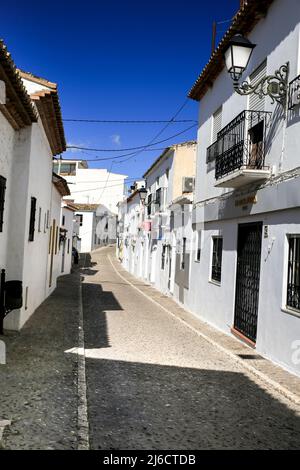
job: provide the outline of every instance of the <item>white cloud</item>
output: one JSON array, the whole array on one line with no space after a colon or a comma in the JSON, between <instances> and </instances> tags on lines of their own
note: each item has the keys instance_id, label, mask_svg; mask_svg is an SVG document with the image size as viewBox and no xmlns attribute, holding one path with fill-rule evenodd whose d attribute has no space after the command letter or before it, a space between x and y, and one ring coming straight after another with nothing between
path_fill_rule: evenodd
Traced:
<instances>
[{"instance_id":1,"label":"white cloud","mask_svg":"<svg viewBox=\"0 0 300 470\"><path fill-rule=\"evenodd\" d=\"M113 134L111 137L112 142L118 146L122 145L121 144L121 136L118 134Z\"/></svg>"}]
</instances>

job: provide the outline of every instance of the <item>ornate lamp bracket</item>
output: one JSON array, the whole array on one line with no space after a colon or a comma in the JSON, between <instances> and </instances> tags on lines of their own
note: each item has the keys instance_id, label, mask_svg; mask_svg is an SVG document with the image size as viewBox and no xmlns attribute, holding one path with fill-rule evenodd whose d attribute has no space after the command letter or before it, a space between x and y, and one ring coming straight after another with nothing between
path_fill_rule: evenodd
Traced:
<instances>
[{"instance_id":1,"label":"ornate lamp bracket","mask_svg":"<svg viewBox=\"0 0 300 470\"><path fill-rule=\"evenodd\" d=\"M234 79L234 88L237 93L241 95L257 94L261 100L264 96L268 96L272 99L272 104L276 102L280 104L284 107L286 106L288 90L289 68L289 61L283 65L277 70L276 70L274 75L270 75L262 78L257 84L251 85L247 80L239 84L238 80Z\"/></svg>"}]
</instances>

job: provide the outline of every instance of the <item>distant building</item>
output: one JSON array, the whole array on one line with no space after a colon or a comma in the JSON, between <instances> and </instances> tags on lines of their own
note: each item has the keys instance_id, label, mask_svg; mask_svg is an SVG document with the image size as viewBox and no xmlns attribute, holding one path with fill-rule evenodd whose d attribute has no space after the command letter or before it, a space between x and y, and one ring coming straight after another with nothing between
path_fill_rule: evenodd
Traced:
<instances>
[{"instance_id":1,"label":"distant building","mask_svg":"<svg viewBox=\"0 0 300 470\"><path fill-rule=\"evenodd\" d=\"M80 252L87 252L99 247L116 241L117 207L118 202L123 198L125 189L125 180L127 176L120 174L112 173L105 169L92 169L88 168L87 162L83 160L65 160L59 159L54 162L54 171L65 178L69 184L70 190L70 196L65 200L70 200L77 208L76 215L80 225L79 236L81 240L80 247Z\"/></svg>"}]
</instances>

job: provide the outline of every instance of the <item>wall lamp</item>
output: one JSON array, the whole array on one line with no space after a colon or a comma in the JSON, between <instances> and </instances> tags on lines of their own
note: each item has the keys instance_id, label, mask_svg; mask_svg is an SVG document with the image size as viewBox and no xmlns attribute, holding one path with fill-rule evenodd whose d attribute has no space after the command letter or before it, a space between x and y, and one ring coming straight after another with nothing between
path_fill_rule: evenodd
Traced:
<instances>
[{"instance_id":1,"label":"wall lamp","mask_svg":"<svg viewBox=\"0 0 300 470\"><path fill-rule=\"evenodd\" d=\"M142 203L144 203L147 195L147 191L145 187L143 187L139 189L139 196Z\"/></svg>"},{"instance_id":2,"label":"wall lamp","mask_svg":"<svg viewBox=\"0 0 300 470\"><path fill-rule=\"evenodd\" d=\"M237 34L231 38L224 52L224 58L227 69L232 78L235 91L241 95L257 94L261 100L265 96L270 96L272 103L279 102L284 108L286 104L288 91L289 66L288 62L283 65L277 70L276 70L274 75L264 76L259 82L252 86L248 81L244 81L240 85L239 81L243 73L246 69L250 60L253 50L257 46L248 39L239 34Z\"/></svg>"}]
</instances>

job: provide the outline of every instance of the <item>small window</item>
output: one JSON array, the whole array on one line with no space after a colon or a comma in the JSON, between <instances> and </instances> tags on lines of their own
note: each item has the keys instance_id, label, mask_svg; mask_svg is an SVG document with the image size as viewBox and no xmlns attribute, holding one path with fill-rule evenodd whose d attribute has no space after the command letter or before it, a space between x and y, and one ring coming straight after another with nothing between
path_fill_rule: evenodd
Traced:
<instances>
[{"instance_id":1,"label":"small window","mask_svg":"<svg viewBox=\"0 0 300 470\"><path fill-rule=\"evenodd\" d=\"M221 237L213 237L213 243L212 262L212 266L211 279L215 281L220 283L221 281L221 276L222 256L222 252L223 238Z\"/></svg>"},{"instance_id":2,"label":"small window","mask_svg":"<svg viewBox=\"0 0 300 470\"><path fill-rule=\"evenodd\" d=\"M217 139L217 135L220 130L221 130L222 126L222 107L223 106L219 107L213 115L213 122L212 139L212 143L214 143Z\"/></svg>"},{"instance_id":3,"label":"small window","mask_svg":"<svg viewBox=\"0 0 300 470\"><path fill-rule=\"evenodd\" d=\"M157 210L159 211L161 209L162 197L161 198L162 194L162 189L160 188L156 190L156 198L155 202L157 206Z\"/></svg>"},{"instance_id":4,"label":"small window","mask_svg":"<svg viewBox=\"0 0 300 470\"><path fill-rule=\"evenodd\" d=\"M67 246L67 252L69 255L70 251L70 239L68 239Z\"/></svg>"},{"instance_id":5,"label":"small window","mask_svg":"<svg viewBox=\"0 0 300 470\"><path fill-rule=\"evenodd\" d=\"M48 209L47 212L47 216L46 227L49 228L49 222L50 214Z\"/></svg>"},{"instance_id":6,"label":"small window","mask_svg":"<svg viewBox=\"0 0 300 470\"><path fill-rule=\"evenodd\" d=\"M200 262L201 254L201 231L197 231L196 233L195 248L195 261Z\"/></svg>"},{"instance_id":7,"label":"small window","mask_svg":"<svg viewBox=\"0 0 300 470\"><path fill-rule=\"evenodd\" d=\"M34 239L35 224L36 208L36 204L37 200L35 197L31 197L31 205L30 214L29 233L29 241L33 241Z\"/></svg>"},{"instance_id":8,"label":"small window","mask_svg":"<svg viewBox=\"0 0 300 470\"><path fill-rule=\"evenodd\" d=\"M81 227L83 224L83 214L76 214L77 223L78 221Z\"/></svg>"},{"instance_id":9,"label":"small window","mask_svg":"<svg viewBox=\"0 0 300 470\"><path fill-rule=\"evenodd\" d=\"M44 233L46 233L47 221L47 215L45 211L44 218Z\"/></svg>"},{"instance_id":10,"label":"small window","mask_svg":"<svg viewBox=\"0 0 300 470\"><path fill-rule=\"evenodd\" d=\"M0 176L0 232L4 231L3 230L3 224L4 208L5 196L6 184L6 180L4 177Z\"/></svg>"},{"instance_id":11,"label":"small window","mask_svg":"<svg viewBox=\"0 0 300 470\"><path fill-rule=\"evenodd\" d=\"M162 250L161 265L161 269L164 270L165 268L166 252L166 247L167 246L163 245Z\"/></svg>"},{"instance_id":12,"label":"small window","mask_svg":"<svg viewBox=\"0 0 300 470\"><path fill-rule=\"evenodd\" d=\"M287 291L287 307L300 311L300 235L291 235L288 239L289 246L288 261L288 268Z\"/></svg>"},{"instance_id":13,"label":"small window","mask_svg":"<svg viewBox=\"0 0 300 470\"><path fill-rule=\"evenodd\" d=\"M60 170L60 174L62 175L66 175L75 176L76 174L76 164L74 163L61 163Z\"/></svg>"},{"instance_id":14,"label":"small window","mask_svg":"<svg viewBox=\"0 0 300 470\"><path fill-rule=\"evenodd\" d=\"M62 226L66 225L65 224L65 217L63 214L62 219Z\"/></svg>"},{"instance_id":15,"label":"small window","mask_svg":"<svg viewBox=\"0 0 300 470\"><path fill-rule=\"evenodd\" d=\"M181 269L183 270L185 269L185 265L186 249L186 240L185 236L182 240L182 244L181 259Z\"/></svg>"},{"instance_id":16,"label":"small window","mask_svg":"<svg viewBox=\"0 0 300 470\"><path fill-rule=\"evenodd\" d=\"M151 192L148 196L147 207L147 212L148 218L151 214L152 202L152 196Z\"/></svg>"}]
</instances>

